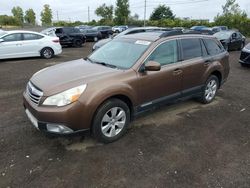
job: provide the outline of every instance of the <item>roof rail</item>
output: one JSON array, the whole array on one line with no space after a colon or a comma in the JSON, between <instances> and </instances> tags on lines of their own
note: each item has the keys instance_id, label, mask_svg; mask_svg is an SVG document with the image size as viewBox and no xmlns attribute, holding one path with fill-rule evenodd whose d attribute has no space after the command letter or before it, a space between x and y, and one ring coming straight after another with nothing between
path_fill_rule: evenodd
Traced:
<instances>
[{"instance_id":1,"label":"roof rail","mask_svg":"<svg viewBox=\"0 0 250 188\"><path fill-rule=\"evenodd\" d=\"M169 30L171 31L167 31L161 34L160 37L161 38L165 37L178 35L182 35L184 33L180 30Z\"/></svg>"}]
</instances>

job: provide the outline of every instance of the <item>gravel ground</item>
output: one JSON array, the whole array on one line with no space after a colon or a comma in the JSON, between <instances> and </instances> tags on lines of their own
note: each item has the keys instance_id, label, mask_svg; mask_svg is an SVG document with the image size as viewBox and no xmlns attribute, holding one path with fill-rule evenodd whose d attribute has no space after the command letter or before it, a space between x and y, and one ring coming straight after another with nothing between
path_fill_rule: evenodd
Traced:
<instances>
[{"instance_id":1,"label":"gravel ground","mask_svg":"<svg viewBox=\"0 0 250 188\"><path fill-rule=\"evenodd\" d=\"M87 134L83 136L50 138L35 129L28 120L24 112L22 104L22 93L28 80L34 73L42 68L66 61L81 58L90 53L93 43L87 43L83 48L63 48L63 54L50 60L35 58L0 61L0 68L0 187L109 187L200 187L246 187L250 187L250 76L250 68L242 68L238 63L240 53L236 51L230 53L231 74L228 81L219 92L215 101L208 105L203 105L193 100L190 100L164 107L148 113L134 121L133 125L125 136L118 141L111 144L105 145L98 143Z\"/></svg>"}]
</instances>

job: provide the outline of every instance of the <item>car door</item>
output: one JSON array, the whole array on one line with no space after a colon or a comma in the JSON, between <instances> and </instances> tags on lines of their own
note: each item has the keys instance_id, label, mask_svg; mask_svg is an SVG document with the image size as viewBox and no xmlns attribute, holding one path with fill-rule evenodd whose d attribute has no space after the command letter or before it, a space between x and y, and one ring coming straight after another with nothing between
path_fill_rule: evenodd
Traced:
<instances>
[{"instance_id":1,"label":"car door","mask_svg":"<svg viewBox=\"0 0 250 188\"><path fill-rule=\"evenodd\" d=\"M42 48L42 43L43 43L41 39L44 37L41 35L36 34L32 33L23 33L23 42L22 47L23 53L26 57L31 56L38 56L40 55L40 51Z\"/></svg>"},{"instance_id":2,"label":"car door","mask_svg":"<svg viewBox=\"0 0 250 188\"><path fill-rule=\"evenodd\" d=\"M23 54L22 47L22 34L20 33L12 33L14 34L9 34L2 37L3 41L3 42L0 43L0 58L9 58L22 57L22 52Z\"/></svg>"},{"instance_id":3,"label":"car door","mask_svg":"<svg viewBox=\"0 0 250 188\"><path fill-rule=\"evenodd\" d=\"M149 61L153 61L157 62L161 64L161 71L138 71L138 91L139 95L138 100L141 105L139 107L139 111L147 108L153 105L165 103L174 98L179 98L181 91L181 85L182 75L181 64L178 60L178 46L176 40L169 40L161 44L151 53L142 66L141 69L143 69L143 66Z\"/></svg>"},{"instance_id":4,"label":"car door","mask_svg":"<svg viewBox=\"0 0 250 188\"><path fill-rule=\"evenodd\" d=\"M179 42L181 50L182 68L183 72L182 87L182 96L185 97L200 92L201 89L203 84L204 84L202 80L204 73L207 68L208 64L209 66L210 59L205 59L202 57L204 52L205 53L206 53L204 44L202 43L201 39L197 38L187 38L183 39L180 39Z\"/></svg>"},{"instance_id":5,"label":"car door","mask_svg":"<svg viewBox=\"0 0 250 188\"><path fill-rule=\"evenodd\" d=\"M241 38L238 34L237 36L237 32L234 32L231 36L230 49L236 49L240 48L241 42Z\"/></svg>"}]
</instances>

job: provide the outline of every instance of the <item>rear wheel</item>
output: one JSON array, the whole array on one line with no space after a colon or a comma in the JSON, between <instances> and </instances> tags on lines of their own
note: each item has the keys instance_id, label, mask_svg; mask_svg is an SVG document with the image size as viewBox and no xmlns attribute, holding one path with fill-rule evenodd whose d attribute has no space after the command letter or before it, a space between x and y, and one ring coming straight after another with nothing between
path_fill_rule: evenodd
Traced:
<instances>
[{"instance_id":1,"label":"rear wheel","mask_svg":"<svg viewBox=\"0 0 250 188\"><path fill-rule=\"evenodd\" d=\"M240 47L239 50L242 50L243 49L245 45L244 42L242 42Z\"/></svg>"},{"instance_id":2,"label":"rear wheel","mask_svg":"<svg viewBox=\"0 0 250 188\"><path fill-rule=\"evenodd\" d=\"M41 56L46 59L49 59L53 57L54 53L53 49L52 49L48 47L44 48L41 50Z\"/></svg>"},{"instance_id":3,"label":"rear wheel","mask_svg":"<svg viewBox=\"0 0 250 188\"><path fill-rule=\"evenodd\" d=\"M78 39L74 41L74 47L81 47L83 43L83 41L79 39Z\"/></svg>"},{"instance_id":4,"label":"rear wheel","mask_svg":"<svg viewBox=\"0 0 250 188\"><path fill-rule=\"evenodd\" d=\"M130 121L130 112L129 108L126 103L118 99L111 99L102 104L97 111L93 121L92 130L94 137L98 139L98 141L105 143L109 143L115 141L125 134L127 128Z\"/></svg>"},{"instance_id":5,"label":"rear wheel","mask_svg":"<svg viewBox=\"0 0 250 188\"><path fill-rule=\"evenodd\" d=\"M200 101L205 104L207 104L213 101L217 93L219 86L219 81L217 77L218 76L212 75L208 78L208 79L205 84L205 86L203 90L202 95L200 98Z\"/></svg>"}]
</instances>

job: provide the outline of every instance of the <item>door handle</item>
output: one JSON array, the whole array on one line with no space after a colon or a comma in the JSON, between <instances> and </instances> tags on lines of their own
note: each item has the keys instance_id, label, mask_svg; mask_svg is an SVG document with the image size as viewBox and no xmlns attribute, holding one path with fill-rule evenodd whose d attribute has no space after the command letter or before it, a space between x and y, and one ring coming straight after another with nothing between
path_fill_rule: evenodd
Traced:
<instances>
[{"instance_id":1,"label":"door handle","mask_svg":"<svg viewBox=\"0 0 250 188\"><path fill-rule=\"evenodd\" d=\"M180 69L178 68L173 71L173 75L178 75L182 74L183 71Z\"/></svg>"}]
</instances>

